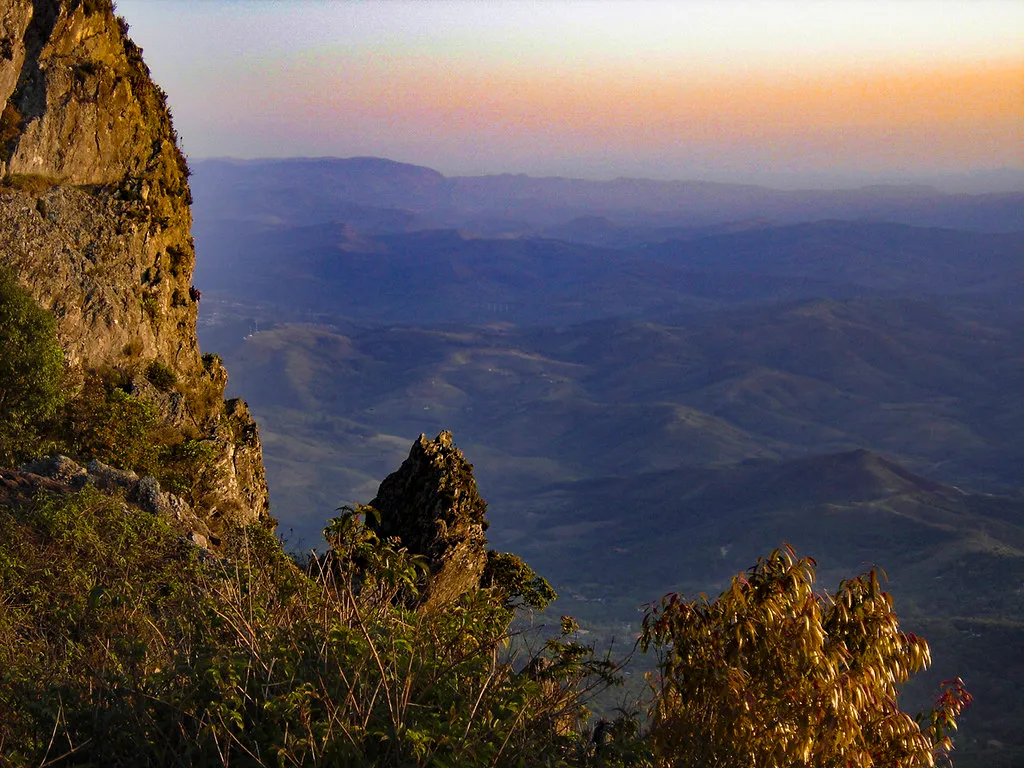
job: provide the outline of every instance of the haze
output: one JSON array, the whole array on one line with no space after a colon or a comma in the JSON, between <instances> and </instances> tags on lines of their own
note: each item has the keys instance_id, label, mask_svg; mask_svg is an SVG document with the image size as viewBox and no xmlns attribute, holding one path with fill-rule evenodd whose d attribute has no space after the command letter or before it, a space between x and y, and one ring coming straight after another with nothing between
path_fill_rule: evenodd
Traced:
<instances>
[{"instance_id":1,"label":"haze","mask_svg":"<svg viewBox=\"0 0 1024 768\"><path fill-rule=\"evenodd\" d=\"M512 172L597 178L632 176L762 182L783 185L931 180L939 176L1024 168L1024 3L1012 2L355 2L229 0L120 0L117 5L169 98L186 151L193 157L380 156L433 167L449 175Z\"/></svg>"}]
</instances>

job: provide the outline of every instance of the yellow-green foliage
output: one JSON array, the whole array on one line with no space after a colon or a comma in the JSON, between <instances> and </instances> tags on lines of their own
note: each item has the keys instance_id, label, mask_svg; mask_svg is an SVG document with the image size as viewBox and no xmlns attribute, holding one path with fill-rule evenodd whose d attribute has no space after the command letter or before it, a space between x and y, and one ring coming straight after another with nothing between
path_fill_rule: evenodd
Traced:
<instances>
[{"instance_id":1,"label":"yellow-green foliage","mask_svg":"<svg viewBox=\"0 0 1024 768\"><path fill-rule=\"evenodd\" d=\"M160 447L159 460L154 472L163 490L176 494L193 504L201 504L205 497L216 485L221 478L221 471L216 464L217 450L214 441L189 438L184 438L179 441Z\"/></svg>"},{"instance_id":2,"label":"yellow-green foliage","mask_svg":"<svg viewBox=\"0 0 1024 768\"><path fill-rule=\"evenodd\" d=\"M543 605L555 595L548 584L514 556L491 554L482 588L430 611L412 609L430 574L428 564L363 522L371 508L347 509L324 529L330 552L300 570L266 528L234 529L215 554L199 550L181 538L166 520L125 504L121 498L88 489L0 507L0 765L209 766L221 765L458 766L835 766L922 768L945 756L956 717L970 698L957 682L947 688L935 709L914 720L897 707L898 687L929 660L925 641L903 633L874 572L843 583L833 597L813 592L814 561L780 549L763 559L713 602L668 596L646 616L640 645L660 650L659 678L647 728L632 715L590 726L583 697L594 688L615 683L618 667L578 640L578 624L563 616L561 631L527 658L517 659L509 644L516 605ZM103 450L139 451L152 413L111 378L94 382L93 409L117 422L82 429ZM201 440L176 443L182 463L208 461Z\"/></svg>"},{"instance_id":3,"label":"yellow-green foliage","mask_svg":"<svg viewBox=\"0 0 1024 768\"><path fill-rule=\"evenodd\" d=\"M925 641L900 632L890 602L873 573L843 583L833 598L812 591L814 562L778 550L741 577L714 603L668 597L645 620L642 645L661 649L660 681L647 733L635 717L589 727L580 694L613 678L616 667L576 640L578 625L563 616L562 631L528 660L508 656L512 614L505 586L484 587L429 613L410 609L429 569L393 540L382 540L360 518L366 508L348 510L324 530L332 551L301 571L264 528L238 531L215 556L182 541L164 520L126 506L119 498L88 491L38 499L32 505L0 509L0 759L1 765L79 764L83 765L578 766L928 766L949 747L945 736L968 697L954 684L933 711L915 722L896 706L898 686L928 660Z\"/></svg>"},{"instance_id":4,"label":"yellow-green foliage","mask_svg":"<svg viewBox=\"0 0 1024 768\"><path fill-rule=\"evenodd\" d=\"M159 361L155 360L146 367L146 377L157 389L165 391L169 390L174 387L177 382L177 376L171 368Z\"/></svg>"},{"instance_id":5,"label":"yellow-green foliage","mask_svg":"<svg viewBox=\"0 0 1024 768\"><path fill-rule=\"evenodd\" d=\"M127 391L127 384L118 381L114 375L104 376L91 374L86 379L81 392L68 410L66 432L70 446L69 454L86 459L95 458L121 468L147 470L155 465L159 448L154 432L158 429L159 421L152 405Z\"/></svg>"},{"instance_id":6,"label":"yellow-green foliage","mask_svg":"<svg viewBox=\"0 0 1024 768\"><path fill-rule=\"evenodd\" d=\"M945 732L955 727L954 717L970 699L957 681L945 694L934 711L914 719L898 708L899 686L930 662L926 641L900 631L890 595L881 590L876 570L842 583L833 596L814 592L815 562L810 558L797 559L791 549L777 550L734 581L715 602L669 595L645 617L642 646L662 649L652 721L652 741L657 755L665 764L687 766L849 766L855 768L925 768L947 754L951 746Z\"/></svg>"},{"instance_id":7,"label":"yellow-green foliage","mask_svg":"<svg viewBox=\"0 0 1024 768\"><path fill-rule=\"evenodd\" d=\"M103 750L128 749L140 717L137 705L159 694L165 682L156 671L174 657L176 640L188 635L192 612L204 608L194 586L204 577L196 551L181 543L163 520L146 514L128 512L121 501L90 490L77 495L45 499L30 508L0 509L0 634L0 750L9 765L37 764L70 751L80 751L87 737ZM48 746L55 728L65 735ZM94 736L78 738L85 728Z\"/></svg>"},{"instance_id":8,"label":"yellow-green foliage","mask_svg":"<svg viewBox=\"0 0 1024 768\"><path fill-rule=\"evenodd\" d=\"M174 493L194 504L200 503L220 479L216 464L217 450L213 441L188 437L161 419L153 403L134 393L131 378L122 372L110 370L88 374L78 395L68 403L63 424L53 442L59 450L81 461L96 459L117 467L155 476L164 490ZM160 382L171 381L163 373L155 375ZM152 365L146 369L147 378L152 380ZM158 369L174 373L161 364Z\"/></svg>"},{"instance_id":9,"label":"yellow-green foliage","mask_svg":"<svg viewBox=\"0 0 1024 768\"><path fill-rule=\"evenodd\" d=\"M487 554L487 561L481 581L484 587L489 587L503 602L506 606L513 607L524 605L540 610L544 609L549 603L556 599L557 595L547 580L537 574L518 557L510 553L500 553L490 550Z\"/></svg>"}]
</instances>

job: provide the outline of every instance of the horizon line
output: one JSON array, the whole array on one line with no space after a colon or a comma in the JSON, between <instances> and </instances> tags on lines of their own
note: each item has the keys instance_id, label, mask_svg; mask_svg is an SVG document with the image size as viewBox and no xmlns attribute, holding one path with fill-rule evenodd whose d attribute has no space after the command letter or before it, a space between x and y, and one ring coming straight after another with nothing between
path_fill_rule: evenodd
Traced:
<instances>
[{"instance_id":1,"label":"horizon line","mask_svg":"<svg viewBox=\"0 0 1024 768\"><path fill-rule=\"evenodd\" d=\"M744 175L756 177L756 175L733 172L706 172L718 178L702 178L701 174L685 177L661 178L639 175L621 175L602 177L553 174L541 175L512 171L497 171L449 174L430 165L376 155L291 155L244 157L219 155L187 158L193 164L212 162L246 164L293 162L310 162L371 160L432 171L447 179L513 177L540 180L562 180L601 184L629 181L639 181L660 184L697 184L753 187L786 191L831 191L879 188L925 189L942 194L1008 194L1024 191L1024 166L1001 166L958 171L940 171L930 174L903 174L904 180L897 178L902 174L867 173L860 177L846 172L795 172L790 175L771 171L764 174L765 179L775 178L774 182L767 180L740 180ZM996 189L976 191L951 190L936 186L956 181L978 183L986 179L996 181L1005 178L1004 184L995 183ZM833 179L830 185L821 187L827 177Z\"/></svg>"}]
</instances>

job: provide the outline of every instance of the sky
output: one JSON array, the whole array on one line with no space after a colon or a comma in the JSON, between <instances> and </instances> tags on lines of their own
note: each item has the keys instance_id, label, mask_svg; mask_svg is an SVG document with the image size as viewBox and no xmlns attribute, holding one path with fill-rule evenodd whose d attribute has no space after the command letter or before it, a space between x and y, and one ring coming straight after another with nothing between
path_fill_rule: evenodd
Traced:
<instances>
[{"instance_id":1,"label":"sky","mask_svg":"<svg viewBox=\"0 0 1024 768\"><path fill-rule=\"evenodd\" d=\"M185 151L193 159L215 157L378 156L432 167L448 175L521 173L603 179L621 176L751 182L795 186L929 180L942 174L992 178L994 169L1024 169L1024 3L1020 0L628 0L116 0L158 83L166 90Z\"/></svg>"}]
</instances>

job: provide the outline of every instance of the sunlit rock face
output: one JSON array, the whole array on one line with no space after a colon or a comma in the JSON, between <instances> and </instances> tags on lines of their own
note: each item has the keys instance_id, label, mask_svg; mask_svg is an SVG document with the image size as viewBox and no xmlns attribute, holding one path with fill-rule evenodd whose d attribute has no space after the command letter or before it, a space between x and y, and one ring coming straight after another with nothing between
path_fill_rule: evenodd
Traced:
<instances>
[{"instance_id":1,"label":"sunlit rock face","mask_svg":"<svg viewBox=\"0 0 1024 768\"><path fill-rule=\"evenodd\" d=\"M115 16L110 0L0 0L0 266L12 269L22 284L57 318L60 340L73 370L117 369L126 374L166 421L215 444L222 479L205 512L218 527L270 518L259 436L244 403L225 404L223 397L227 376L217 358L202 359L195 332L200 294L191 285L195 258L187 164L179 148L164 94L152 81L139 48L127 37L127 25ZM142 371L156 361L176 374L176 390L161 395L146 386Z\"/></svg>"}]
</instances>

